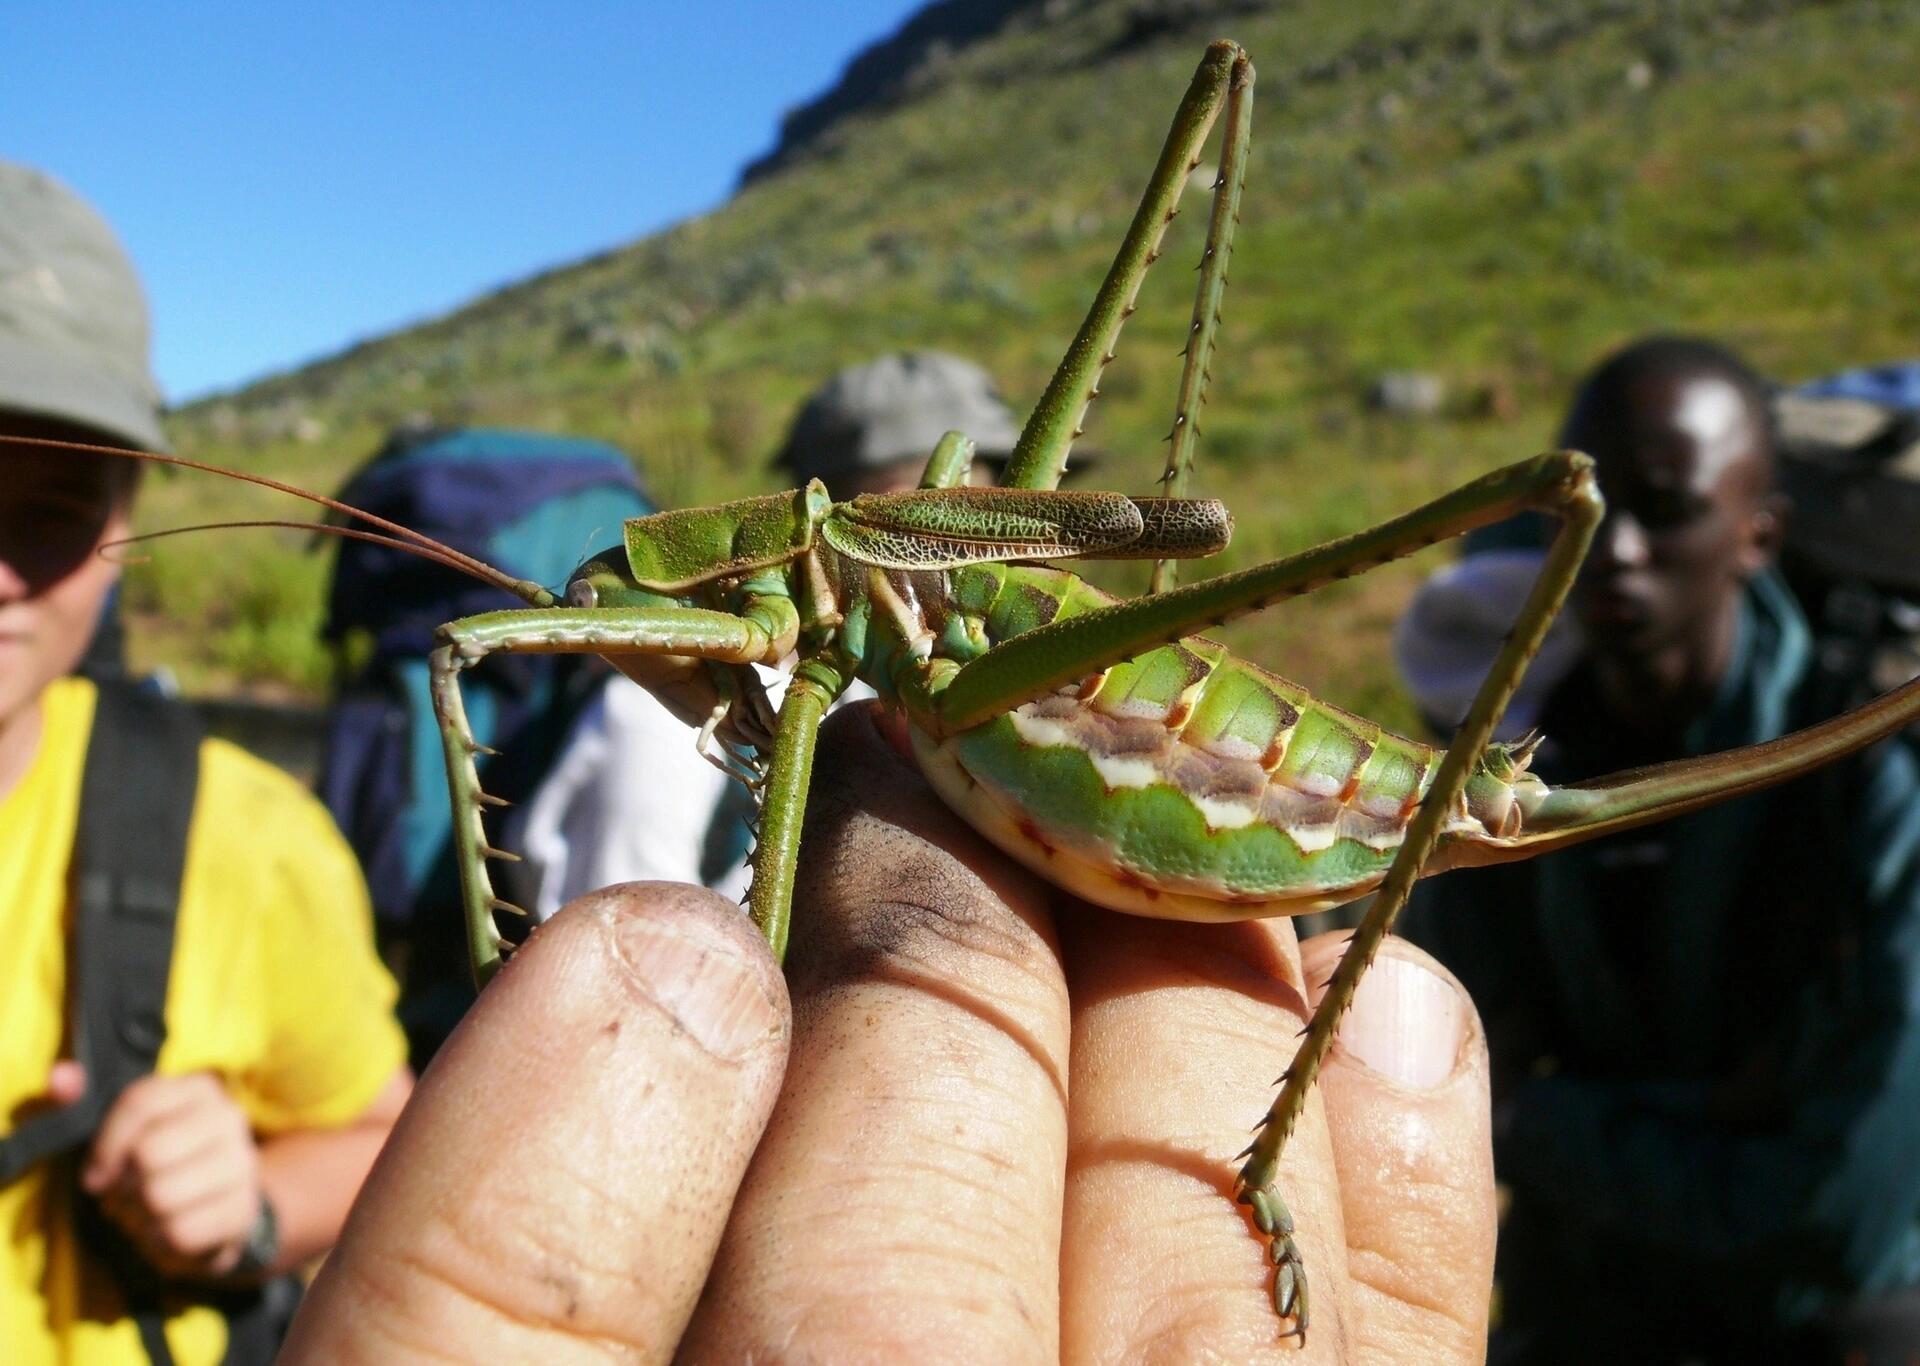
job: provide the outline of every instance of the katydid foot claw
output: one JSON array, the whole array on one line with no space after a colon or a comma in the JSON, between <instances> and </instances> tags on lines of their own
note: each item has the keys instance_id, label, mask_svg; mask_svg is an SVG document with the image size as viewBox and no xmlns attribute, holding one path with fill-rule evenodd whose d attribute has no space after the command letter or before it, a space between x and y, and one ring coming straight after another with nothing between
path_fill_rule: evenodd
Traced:
<instances>
[{"instance_id":1,"label":"katydid foot claw","mask_svg":"<svg viewBox=\"0 0 1920 1366\"><path fill-rule=\"evenodd\" d=\"M1293 1319L1293 1328L1281 1334L1282 1338L1297 1337L1304 1347L1309 1320L1308 1284L1303 1260L1292 1237L1282 1234L1269 1243L1269 1256L1274 1265L1273 1302L1277 1314L1283 1319Z\"/></svg>"},{"instance_id":2,"label":"katydid foot claw","mask_svg":"<svg viewBox=\"0 0 1920 1366\"><path fill-rule=\"evenodd\" d=\"M1272 1188L1250 1188L1243 1185L1236 1194L1236 1201L1250 1209L1255 1227L1269 1239L1268 1254L1274 1269L1272 1295L1275 1312L1284 1320L1292 1320L1294 1326L1281 1337L1298 1337L1304 1346L1309 1320L1308 1287L1304 1261L1292 1236L1294 1229L1293 1219L1284 1201Z\"/></svg>"}]
</instances>

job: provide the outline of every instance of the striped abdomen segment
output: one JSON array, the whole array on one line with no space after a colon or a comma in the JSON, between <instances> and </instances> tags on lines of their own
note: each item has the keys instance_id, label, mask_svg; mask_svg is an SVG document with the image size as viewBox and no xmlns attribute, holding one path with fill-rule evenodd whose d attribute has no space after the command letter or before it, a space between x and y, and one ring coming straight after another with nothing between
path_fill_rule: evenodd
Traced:
<instances>
[{"instance_id":1,"label":"striped abdomen segment","mask_svg":"<svg viewBox=\"0 0 1920 1366\"><path fill-rule=\"evenodd\" d=\"M945 798L1002 848L1081 895L1114 908L1173 918L1232 919L1324 909L1365 893L1382 877L1438 764L1438 752L1318 701L1296 685L1234 658L1210 640L1192 639L1162 648L939 744L919 738L922 763ZM1503 751L1489 757L1446 831L1466 839L1511 832L1510 766Z\"/></svg>"}]
</instances>

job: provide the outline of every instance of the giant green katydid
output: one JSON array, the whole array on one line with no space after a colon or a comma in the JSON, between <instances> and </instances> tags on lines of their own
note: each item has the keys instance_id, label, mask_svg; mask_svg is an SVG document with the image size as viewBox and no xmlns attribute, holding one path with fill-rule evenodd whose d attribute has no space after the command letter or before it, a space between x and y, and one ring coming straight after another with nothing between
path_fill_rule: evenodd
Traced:
<instances>
[{"instance_id":1,"label":"giant green katydid","mask_svg":"<svg viewBox=\"0 0 1920 1366\"><path fill-rule=\"evenodd\" d=\"M946 802L1004 851L1066 890L1113 909L1162 918L1213 920L1308 913L1376 892L1243 1162L1235 1190L1271 1251L1274 1308L1303 1337L1309 1317L1305 1274L1275 1182L1280 1155L1358 983L1419 875L1522 858L1758 789L1859 749L1920 717L1920 681L1838 719L1770 744L1552 790L1525 771L1532 746L1490 743L1499 716L1567 593L1603 511L1589 459L1565 451L1502 468L1385 525L1239 573L1177 588L1176 563L1224 547L1232 526L1219 502L1184 497L1220 314L1249 137L1253 66L1234 43L1214 43L1200 64L1118 255L995 488L963 488L972 448L954 432L933 451L919 492L833 502L822 486L632 521L622 542L587 560L560 593L508 578L390 522L340 533L384 539L488 579L530 604L448 623L432 660L474 967L484 983L502 959L488 862L475 746L463 714L458 675L493 651L598 653L701 730L701 745L754 788L762 806L748 911L777 954L783 952L816 726L856 676L905 714L920 765ZM1192 634L1528 508L1561 521L1534 589L1453 741L1443 751L1389 734ZM1161 498L1059 491L1070 448L1201 147L1222 111L1226 131ZM1146 557L1158 560L1149 597L1117 602L1043 560ZM755 667L785 668L790 679L776 714Z\"/></svg>"}]
</instances>

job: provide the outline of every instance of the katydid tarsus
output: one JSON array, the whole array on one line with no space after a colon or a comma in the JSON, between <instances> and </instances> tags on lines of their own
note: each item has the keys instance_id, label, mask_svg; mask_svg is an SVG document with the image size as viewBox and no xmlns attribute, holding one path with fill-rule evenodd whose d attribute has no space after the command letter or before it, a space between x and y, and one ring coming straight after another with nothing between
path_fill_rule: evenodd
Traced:
<instances>
[{"instance_id":1,"label":"katydid tarsus","mask_svg":"<svg viewBox=\"0 0 1920 1366\"><path fill-rule=\"evenodd\" d=\"M933 451L919 492L832 502L823 486L631 521L623 541L585 562L560 592L512 579L413 532L315 498L374 527L335 531L383 540L487 579L530 604L448 623L432 660L473 961L482 983L499 967L503 948L490 876L476 753L462 708L458 675L494 651L597 653L700 729L703 748L756 790L761 809L748 910L777 955L783 952L817 725L856 676L906 716L918 762L945 802L1000 848L1061 888L1111 909L1167 919L1222 920L1306 913L1374 894L1240 1167L1234 1191L1269 1248L1274 1309L1303 1338L1309 1321L1306 1275L1276 1183L1281 1153L1360 980L1417 878L1449 868L1515 860L1754 791L1860 749L1920 718L1920 680L1827 724L1763 745L1552 790L1526 771L1533 745L1490 742L1503 709L1566 595L1604 511L1588 458L1554 452L1501 469L1377 528L1227 576L1176 588L1175 563L1222 549L1232 526L1219 502L1184 498L1218 327L1250 130L1253 66L1234 43L1210 46L1180 107L1144 197L1093 305L1028 422L998 488L964 488L972 446L953 432ZM1455 737L1443 750L1393 736L1193 634L1529 508L1560 519L1537 582ZM1226 130L1161 498L1058 490L1071 447L1211 126L1224 111ZM1077 558L1156 558L1152 594L1118 602L1045 562ZM776 714L755 668L785 669L789 682Z\"/></svg>"}]
</instances>

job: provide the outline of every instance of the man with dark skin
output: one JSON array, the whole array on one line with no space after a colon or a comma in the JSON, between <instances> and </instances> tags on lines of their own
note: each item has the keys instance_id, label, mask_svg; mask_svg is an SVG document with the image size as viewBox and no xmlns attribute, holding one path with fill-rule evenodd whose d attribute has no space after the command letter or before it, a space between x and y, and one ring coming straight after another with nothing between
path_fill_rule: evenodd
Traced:
<instances>
[{"instance_id":1,"label":"man with dark skin","mask_svg":"<svg viewBox=\"0 0 1920 1366\"><path fill-rule=\"evenodd\" d=\"M1408 930L1461 976L1486 1015L1495 1068L1496 1167L1513 1196L1499 1251L1505 1322L1493 1342L1493 1361L1903 1361L1920 1343L1920 1162L1920 785L1911 742L1894 739L1848 762L1773 791L1519 865L1443 877L1423 887ZM1710 343L1661 336L1632 345L1606 361L1579 389L1562 442L1595 455L1608 512L1571 600L1585 652L1544 698L1537 770L1555 782L1762 741L1816 720L1830 696L1806 620L1771 566L1787 511L1772 490L1772 437L1766 388L1736 356Z\"/></svg>"},{"instance_id":2,"label":"man with dark skin","mask_svg":"<svg viewBox=\"0 0 1920 1366\"><path fill-rule=\"evenodd\" d=\"M1778 548L1783 516L1782 500L1772 492L1772 456L1763 396L1739 376L1715 372L1696 360L1692 370L1641 366L1615 385L1587 387L1568 420L1562 444L1594 455L1608 511L1578 583L1573 606L1586 631L1593 678L1611 716L1639 738L1665 740L1706 709L1731 665L1743 586L1770 564Z\"/></svg>"}]
</instances>

